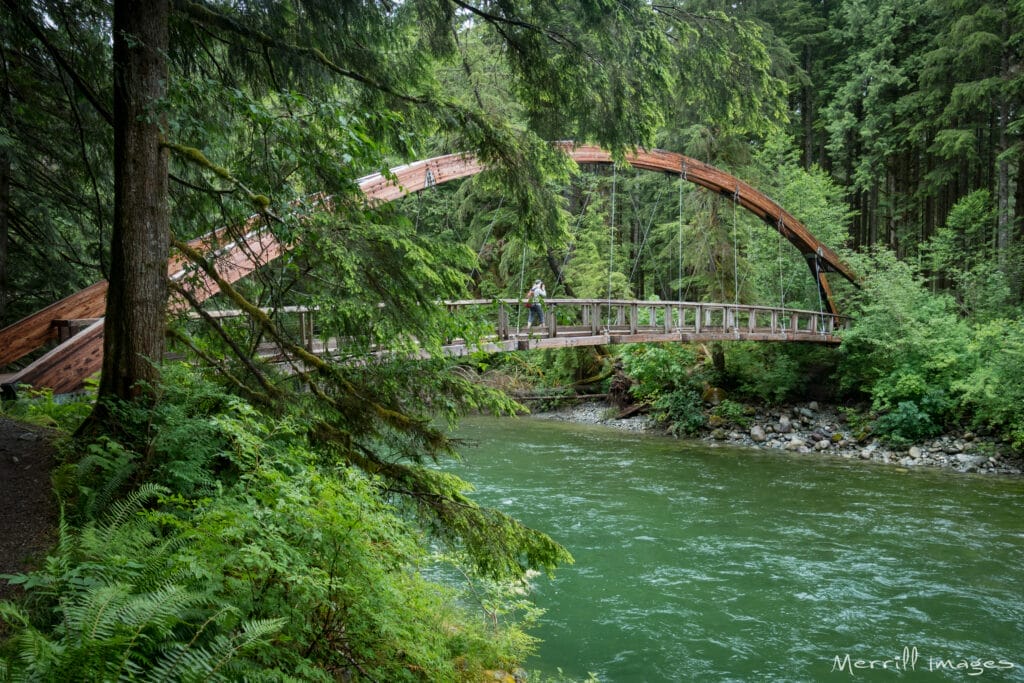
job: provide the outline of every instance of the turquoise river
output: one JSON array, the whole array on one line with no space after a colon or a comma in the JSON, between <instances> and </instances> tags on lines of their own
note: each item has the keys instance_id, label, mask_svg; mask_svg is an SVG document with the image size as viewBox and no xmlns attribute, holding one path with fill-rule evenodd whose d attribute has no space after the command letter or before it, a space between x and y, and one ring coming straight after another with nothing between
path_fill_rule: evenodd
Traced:
<instances>
[{"instance_id":1,"label":"turquoise river","mask_svg":"<svg viewBox=\"0 0 1024 683\"><path fill-rule=\"evenodd\" d=\"M903 469L844 459L713 447L703 443L532 418L470 418L458 433L469 441L452 470L475 485L474 497L552 535L573 553L576 563L533 581L532 598L547 611L536 634L544 641L525 668L584 680L591 671L603 682L713 681L1024 681L1024 479Z\"/></svg>"}]
</instances>

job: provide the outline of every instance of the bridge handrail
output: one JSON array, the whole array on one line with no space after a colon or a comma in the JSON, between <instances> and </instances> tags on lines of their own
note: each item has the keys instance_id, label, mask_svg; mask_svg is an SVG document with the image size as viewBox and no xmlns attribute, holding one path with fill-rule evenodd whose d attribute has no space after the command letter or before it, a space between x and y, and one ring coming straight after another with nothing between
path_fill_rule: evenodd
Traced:
<instances>
[{"instance_id":1,"label":"bridge handrail","mask_svg":"<svg viewBox=\"0 0 1024 683\"><path fill-rule=\"evenodd\" d=\"M836 314L822 310L799 309L781 306L775 306L760 304L745 304L710 302L661 300L619 299L596 298L592 299L576 298L544 298L544 305L606 305L671 306L725 308L748 310L773 311L806 315L828 316L838 320L853 320L849 315ZM445 300L442 304L451 307L474 306L482 306L499 303L511 305L525 305L525 299L507 298Z\"/></svg>"},{"instance_id":2,"label":"bridge handrail","mask_svg":"<svg viewBox=\"0 0 1024 683\"><path fill-rule=\"evenodd\" d=\"M776 312L790 315L831 317L835 320L845 323L853 319L849 316L822 311L756 304L744 304L708 302L658 300L561 298L545 298L543 304L548 306L597 305L651 307L671 306L693 308L699 307L715 309L728 309L748 311ZM507 298L447 300L439 302L443 307L456 308L476 306L481 307L498 304L515 305L526 305L525 299ZM259 310L265 313L306 313L319 311L319 306L286 305L275 307L263 307ZM239 309L208 310L209 317L216 318L241 317L246 313ZM190 313L189 317L196 318L200 317L198 313Z\"/></svg>"}]
</instances>

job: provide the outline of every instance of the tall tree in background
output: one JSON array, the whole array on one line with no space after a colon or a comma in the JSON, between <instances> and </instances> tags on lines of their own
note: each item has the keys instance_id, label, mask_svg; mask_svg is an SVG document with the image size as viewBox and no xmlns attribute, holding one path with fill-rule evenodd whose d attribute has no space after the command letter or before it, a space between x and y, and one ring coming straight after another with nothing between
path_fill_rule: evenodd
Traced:
<instances>
[{"instance_id":1,"label":"tall tree in background","mask_svg":"<svg viewBox=\"0 0 1024 683\"><path fill-rule=\"evenodd\" d=\"M961 0L957 2L932 3L941 18L941 30L936 34L933 48L924 55L925 68L921 80L923 88L929 91L941 109L935 147L939 156L952 162L964 159L976 170L968 180L970 190L988 188L996 199L997 214L995 230L992 239L1000 265L1005 268L1012 239L1012 217L1024 215L1019 193L1017 207L1013 206L1013 186L1020 187L1021 133L1019 124L1024 100L1021 93L1021 42L1024 32L1019 6L1014 3L995 3L984 0ZM961 186L957 199L967 194Z\"/></svg>"},{"instance_id":2,"label":"tall tree in background","mask_svg":"<svg viewBox=\"0 0 1024 683\"><path fill-rule=\"evenodd\" d=\"M104 334L104 357L100 388L100 398L133 399L140 381L152 382L157 376L157 364L163 356L167 302L167 266L170 244L168 193L168 153L161 141L161 109L168 77L168 0L115 0L113 16L114 210L110 276Z\"/></svg>"}]
</instances>

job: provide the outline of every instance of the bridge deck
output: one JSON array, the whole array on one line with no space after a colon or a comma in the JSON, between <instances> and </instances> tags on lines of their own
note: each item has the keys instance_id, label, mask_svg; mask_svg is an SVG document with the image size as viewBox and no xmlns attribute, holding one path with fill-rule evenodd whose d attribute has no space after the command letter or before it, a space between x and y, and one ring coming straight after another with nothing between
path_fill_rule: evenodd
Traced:
<instances>
[{"instance_id":1,"label":"bridge deck","mask_svg":"<svg viewBox=\"0 0 1024 683\"><path fill-rule=\"evenodd\" d=\"M513 319L525 319L525 305L515 299L445 302L450 313L468 323L471 317L483 331L477 338L450 338L440 349L446 356L459 357L477 353L494 353L538 349L552 349L633 343L694 343L718 341L796 342L837 345L842 341L838 333L850 322L847 318L819 312L773 307L709 303L581 299L549 299L545 306L545 324L528 329L513 323ZM347 353L348 341L321 335L315 321L316 309L290 307L279 311L279 322L294 331L295 342L317 355L329 356ZM265 359L287 360L288 354L273 342L260 347L258 354ZM240 316L240 311L218 311L216 317ZM389 349L377 349L377 354L390 353Z\"/></svg>"},{"instance_id":2,"label":"bridge deck","mask_svg":"<svg viewBox=\"0 0 1024 683\"><path fill-rule=\"evenodd\" d=\"M475 337L463 331L462 337L448 339L440 351L453 358L480 352L503 352L533 349L550 349L647 342L654 343L727 341L798 342L838 345L841 340L837 333L849 323L847 318L826 312L720 303L581 299L550 299L545 302L545 323L528 330L518 324L526 318L526 306L516 299L497 300L472 300L444 302L455 323L454 329L475 330ZM15 385L26 381L26 372L39 372L53 366L64 383L43 384L58 393L77 390L88 376L98 370L101 344L82 344L93 352L68 358L61 350L65 344L87 341L102 334L102 319L59 319L62 343L21 371L0 376L4 384ZM315 308L287 307L275 311L280 323L289 330L296 343L313 352L328 356L343 353L353 345L331 337L317 327ZM274 345L263 345L256 354L266 359L289 360L286 351ZM241 315L240 311L218 311L211 314L220 318ZM377 349L378 355L391 352L386 349Z\"/></svg>"}]
</instances>

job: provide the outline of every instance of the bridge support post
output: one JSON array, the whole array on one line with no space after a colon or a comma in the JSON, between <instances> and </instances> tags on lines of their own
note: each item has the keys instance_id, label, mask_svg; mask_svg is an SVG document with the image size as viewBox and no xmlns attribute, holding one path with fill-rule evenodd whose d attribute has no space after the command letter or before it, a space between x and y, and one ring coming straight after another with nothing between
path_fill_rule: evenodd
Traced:
<instances>
[{"instance_id":1,"label":"bridge support post","mask_svg":"<svg viewBox=\"0 0 1024 683\"><path fill-rule=\"evenodd\" d=\"M300 344L307 352L314 353L314 335L313 312L309 310L300 310L298 312L299 334Z\"/></svg>"},{"instance_id":2,"label":"bridge support post","mask_svg":"<svg viewBox=\"0 0 1024 683\"><path fill-rule=\"evenodd\" d=\"M509 318L507 306L506 306L505 302L498 302L498 315L497 332L499 339L506 340L510 338Z\"/></svg>"}]
</instances>

